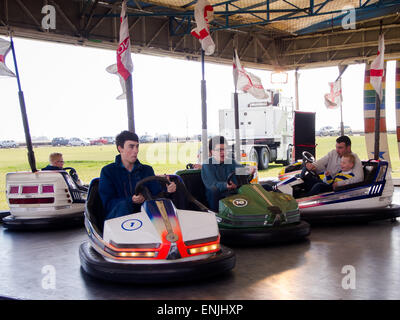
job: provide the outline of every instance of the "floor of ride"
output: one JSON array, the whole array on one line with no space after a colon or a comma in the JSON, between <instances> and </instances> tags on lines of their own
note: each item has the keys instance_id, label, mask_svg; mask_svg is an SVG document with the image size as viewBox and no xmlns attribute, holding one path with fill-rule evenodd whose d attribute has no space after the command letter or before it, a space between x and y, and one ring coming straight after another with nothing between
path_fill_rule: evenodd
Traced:
<instances>
[{"instance_id":1,"label":"floor of ride","mask_svg":"<svg viewBox=\"0 0 400 320\"><path fill-rule=\"evenodd\" d=\"M400 222L380 221L366 224L314 227L308 240L294 244L264 247L233 247L236 253L236 267L228 274L218 277L191 283L160 285L128 285L111 283L91 278L81 270L78 250L81 243L88 239L84 228L43 232L17 232L7 231L0 224L0 297L8 297L20 299L154 299L178 300L193 299L238 299L249 300L284 299L400 299ZM395 188L394 203L400 203L400 188ZM348 284L355 285L354 289L348 288Z\"/></svg>"}]
</instances>

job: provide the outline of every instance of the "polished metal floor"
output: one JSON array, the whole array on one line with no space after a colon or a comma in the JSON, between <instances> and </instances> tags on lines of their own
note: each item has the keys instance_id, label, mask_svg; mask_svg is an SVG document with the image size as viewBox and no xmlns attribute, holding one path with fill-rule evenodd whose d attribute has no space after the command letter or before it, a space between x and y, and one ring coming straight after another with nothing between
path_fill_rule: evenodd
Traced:
<instances>
[{"instance_id":1,"label":"polished metal floor","mask_svg":"<svg viewBox=\"0 0 400 320\"><path fill-rule=\"evenodd\" d=\"M87 239L84 228L49 232L10 232L0 226L0 297L9 297L23 299L169 299L177 300L194 299L232 299L255 300L278 299L400 299L400 222L381 221L367 224L314 227L308 240L300 243L276 246L251 248L235 248L237 260L235 269L222 277L199 282L175 285L124 285L100 281L89 277L81 270L78 252L79 245ZM400 189L396 188L394 202L400 203Z\"/></svg>"}]
</instances>

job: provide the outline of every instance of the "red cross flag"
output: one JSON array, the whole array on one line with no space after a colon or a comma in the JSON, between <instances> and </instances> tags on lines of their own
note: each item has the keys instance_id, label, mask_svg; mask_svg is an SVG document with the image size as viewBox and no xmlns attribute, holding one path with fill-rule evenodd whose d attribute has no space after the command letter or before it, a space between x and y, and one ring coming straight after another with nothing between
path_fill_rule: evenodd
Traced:
<instances>
[{"instance_id":1,"label":"red cross flag","mask_svg":"<svg viewBox=\"0 0 400 320\"><path fill-rule=\"evenodd\" d=\"M131 57L131 49L129 31L128 22L128 18L126 14L127 8L127 0L123 0L122 7L120 18L121 25L120 28L120 36L119 45L117 51L117 62L118 72L125 80L129 77L133 70L133 65Z\"/></svg>"},{"instance_id":2,"label":"red cross flag","mask_svg":"<svg viewBox=\"0 0 400 320\"><path fill-rule=\"evenodd\" d=\"M334 82L329 82L330 92L331 93L325 94L325 104L328 109L335 109L341 106L342 100L342 99L341 79L338 80Z\"/></svg>"},{"instance_id":3,"label":"red cross flag","mask_svg":"<svg viewBox=\"0 0 400 320\"><path fill-rule=\"evenodd\" d=\"M196 23L196 27L190 33L199 40L204 51L206 55L212 55L215 50L215 45L211 37L209 29L209 23L213 18L213 8L207 0L198 0L195 6L194 15Z\"/></svg>"},{"instance_id":4,"label":"red cross flag","mask_svg":"<svg viewBox=\"0 0 400 320\"><path fill-rule=\"evenodd\" d=\"M268 99L268 94L264 89L260 78L249 72L247 72L243 67L242 68L236 49L234 53L233 64L233 76L234 80L235 90L237 89L245 92L250 94L258 99Z\"/></svg>"},{"instance_id":5,"label":"red cross flag","mask_svg":"<svg viewBox=\"0 0 400 320\"><path fill-rule=\"evenodd\" d=\"M382 33L379 37L378 46L378 51L377 56L374 60L371 65L370 72L370 82L372 86L373 86L379 97L380 101L382 101L383 90L382 87L382 81L384 74L384 52L385 48L384 43L384 37Z\"/></svg>"},{"instance_id":6,"label":"red cross flag","mask_svg":"<svg viewBox=\"0 0 400 320\"><path fill-rule=\"evenodd\" d=\"M133 70L133 65L131 57L131 50L129 32L128 23L128 19L126 13L127 7L126 0L122 4L122 8L120 18L121 25L120 28L120 40L119 45L117 51L117 63L109 66L106 69L107 72L117 75L119 78L123 93L116 98L118 99L126 99L126 86L125 81L131 74Z\"/></svg>"},{"instance_id":7,"label":"red cross flag","mask_svg":"<svg viewBox=\"0 0 400 320\"><path fill-rule=\"evenodd\" d=\"M15 77L15 75L5 64L5 59L8 52L10 51L11 47L11 43L5 40L0 38L0 76L8 76Z\"/></svg>"}]
</instances>

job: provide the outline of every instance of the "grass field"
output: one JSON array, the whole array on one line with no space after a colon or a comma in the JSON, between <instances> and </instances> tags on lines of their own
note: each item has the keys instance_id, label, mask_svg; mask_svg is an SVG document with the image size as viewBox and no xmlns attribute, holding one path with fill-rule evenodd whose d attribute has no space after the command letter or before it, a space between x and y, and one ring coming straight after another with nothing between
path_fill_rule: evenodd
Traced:
<instances>
[{"instance_id":1,"label":"grass field","mask_svg":"<svg viewBox=\"0 0 400 320\"><path fill-rule=\"evenodd\" d=\"M70 166L76 169L82 181L88 183L94 178L99 176L101 168L108 163L113 162L117 151L115 145L106 145L102 146L70 147L39 147L34 149L37 164L37 168L44 168L48 163L48 155L53 152L62 152L64 157L65 167ZM197 162L197 152L200 146L200 142L192 142L188 143L166 143L141 144L140 149L139 158L141 162L151 165L154 169L156 174L173 173L178 170L184 168L187 163L193 163ZM8 208L5 195L5 177L7 172L24 171L30 170L27 160L27 151L24 147L15 149L0 149L0 210L4 210ZM388 139L393 171L393 177L400 177L400 166L399 153L397 149L397 143L395 134L389 134ZM334 148L336 137L317 137L317 148L316 155L317 159L327 153ZM366 159L366 155L365 140L363 136L352 136L352 150L359 155L360 159ZM260 178L272 177L276 177L283 166L279 164L272 163L268 170L259 172Z\"/></svg>"}]
</instances>

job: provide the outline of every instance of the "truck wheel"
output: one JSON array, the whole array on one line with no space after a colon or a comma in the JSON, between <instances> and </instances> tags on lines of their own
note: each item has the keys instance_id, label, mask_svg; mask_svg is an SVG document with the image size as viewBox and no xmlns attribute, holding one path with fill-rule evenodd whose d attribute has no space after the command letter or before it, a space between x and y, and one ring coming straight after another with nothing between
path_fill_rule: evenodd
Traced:
<instances>
[{"instance_id":1,"label":"truck wheel","mask_svg":"<svg viewBox=\"0 0 400 320\"><path fill-rule=\"evenodd\" d=\"M264 148L259 149L259 158L258 167L261 171L262 170L268 169L270 157L269 152L267 148L263 147Z\"/></svg>"},{"instance_id":2,"label":"truck wheel","mask_svg":"<svg viewBox=\"0 0 400 320\"><path fill-rule=\"evenodd\" d=\"M254 148L252 148L250 152L249 159L251 161L256 162L259 167L259 158L257 150Z\"/></svg>"},{"instance_id":3,"label":"truck wheel","mask_svg":"<svg viewBox=\"0 0 400 320\"><path fill-rule=\"evenodd\" d=\"M289 147L287 151L287 160L283 161L283 165L286 166L291 165L294 161L292 160L293 146L289 146Z\"/></svg>"}]
</instances>

